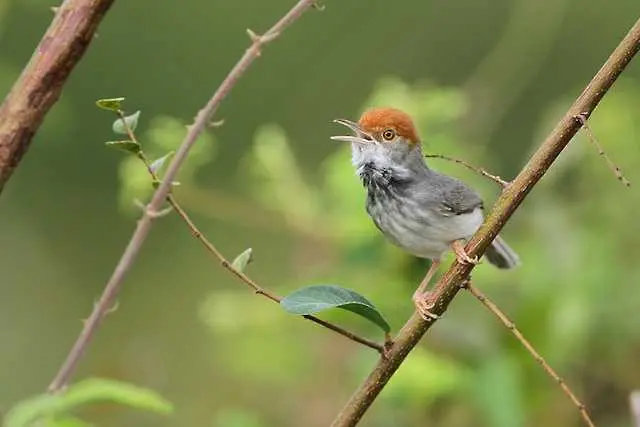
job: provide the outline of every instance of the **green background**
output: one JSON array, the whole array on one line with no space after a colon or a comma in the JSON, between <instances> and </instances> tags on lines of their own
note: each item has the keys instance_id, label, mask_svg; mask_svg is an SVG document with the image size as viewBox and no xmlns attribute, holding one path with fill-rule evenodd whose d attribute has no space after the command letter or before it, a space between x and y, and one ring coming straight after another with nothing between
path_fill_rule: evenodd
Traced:
<instances>
[{"instance_id":1,"label":"green background","mask_svg":"<svg viewBox=\"0 0 640 427\"><path fill-rule=\"evenodd\" d=\"M247 271L258 283L282 295L306 284L331 283L354 289L372 299L397 331L413 310L410 297L427 264L403 254L379 236L363 211L364 194L349 164L348 148L328 139L344 131L330 121L335 117L356 118L365 107L388 104L408 110L416 119L427 151L460 157L507 178L515 174L640 15L638 0L527 0L325 1L325 11L311 11L268 47L222 105L216 117L226 122L199 141L180 176L176 197L210 239L230 258L252 246L255 259ZM0 414L17 401L45 390L74 340L133 231L138 214L133 200L149 198L150 183L136 160L103 145L113 138L110 113L95 108L95 99L125 96L127 111L143 110L137 132L150 157L158 157L179 145L187 125L250 43L245 30L264 31L294 3L282 0L152 1L117 1L0 198ZM327 426L376 361L376 354L286 312L254 294L215 263L174 215L158 220L120 295L118 308L102 326L74 378L98 376L128 381L157 390L176 405L175 413L167 418L114 405L91 405L77 414L101 426ZM634 61L591 118L592 129L634 186L622 187L583 134L575 139L502 233L523 259L523 267L506 273L483 263L474 274L475 283L502 307L585 402L600 426L631 426L628 394L640 386L640 274L637 212L640 207L640 62ZM579 425L578 411L502 326L472 296L463 294L406 362L362 422L361 426L490 426ZM0 93L7 93L51 20L50 2L39 0L0 0ZM499 190L493 183L453 164L433 159L430 165L471 182L491 204ZM323 316L369 337L381 340L379 329L344 311Z\"/></svg>"}]
</instances>

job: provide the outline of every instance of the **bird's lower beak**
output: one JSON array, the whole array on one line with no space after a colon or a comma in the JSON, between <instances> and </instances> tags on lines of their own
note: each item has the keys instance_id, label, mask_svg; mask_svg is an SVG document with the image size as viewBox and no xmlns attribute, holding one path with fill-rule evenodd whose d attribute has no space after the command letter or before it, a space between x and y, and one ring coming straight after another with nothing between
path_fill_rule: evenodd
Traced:
<instances>
[{"instance_id":1,"label":"bird's lower beak","mask_svg":"<svg viewBox=\"0 0 640 427\"><path fill-rule=\"evenodd\" d=\"M330 139L338 141L363 144L372 139L370 135L362 130L358 124L358 123L349 120L343 119L335 119L334 122L345 126L349 128L355 134L350 136L346 135L336 136L331 136Z\"/></svg>"}]
</instances>

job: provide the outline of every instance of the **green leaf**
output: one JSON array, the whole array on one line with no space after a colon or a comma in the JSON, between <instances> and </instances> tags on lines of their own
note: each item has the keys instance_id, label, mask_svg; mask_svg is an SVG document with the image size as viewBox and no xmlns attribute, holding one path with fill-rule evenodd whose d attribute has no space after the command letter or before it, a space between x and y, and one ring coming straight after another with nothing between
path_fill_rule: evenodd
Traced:
<instances>
[{"instance_id":1,"label":"green leaf","mask_svg":"<svg viewBox=\"0 0 640 427\"><path fill-rule=\"evenodd\" d=\"M238 271L243 272L248 264L252 261L252 248L248 248L240 254L234 259L232 263L232 267Z\"/></svg>"},{"instance_id":2,"label":"green leaf","mask_svg":"<svg viewBox=\"0 0 640 427\"><path fill-rule=\"evenodd\" d=\"M114 98L100 99L96 101L96 104L99 108L110 111L117 112L121 110L121 105L125 98L123 97L117 97L119 98Z\"/></svg>"},{"instance_id":3,"label":"green leaf","mask_svg":"<svg viewBox=\"0 0 640 427\"><path fill-rule=\"evenodd\" d=\"M162 157L157 159L150 164L150 168L153 172L157 174L164 165L166 163L172 158L175 153L175 151L171 151Z\"/></svg>"},{"instance_id":4,"label":"green leaf","mask_svg":"<svg viewBox=\"0 0 640 427\"><path fill-rule=\"evenodd\" d=\"M37 419L45 417L54 417L59 414L63 414L81 405L102 401L111 401L132 407L162 414L170 414L173 410L171 403L166 400L154 391L126 383L107 379L94 378L85 380L72 385L66 390L59 394L44 394L27 399L19 403L11 409L4 419L3 427L25 427ZM50 421L55 425L55 421Z\"/></svg>"},{"instance_id":5,"label":"green leaf","mask_svg":"<svg viewBox=\"0 0 640 427\"><path fill-rule=\"evenodd\" d=\"M160 180L153 180L152 183L153 188L156 189L161 185L162 181ZM172 186L177 186L181 185L181 183L177 181L173 181L172 184Z\"/></svg>"},{"instance_id":6,"label":"green leaf","mask_svg":"<svg viewBox=\"0 0 640 427\"><path fill-rule=\"evenodd\" d=\"M109 141L104 144L110 147L115 148L128 153L137 154L141 152L141 147L139 143L129 140L120 140L118 141Z\"/></svg>"},{"instance_id":7,"label":"green leaf","mask_svg":"<svg viewBox=\"0 0 640 427\"><path fill-rule=\"evenodd\" d=\"M377 325L386 332L390 332L390 326L374 305L363 296L354 291L333 285L315 285L299 289L288 295L280 302L281 306L288 312L299 315L305 315L312 314L332 308L339 308L347 310L359 315L369 320Z\"/></svg>"},{"instance_id":8,"label":"green leaf","mask_svg":"<svg viewBox=\"0 0 640 427\"><path fill-rule=\"evenodd\" d=\"M115 120L112 126L112 129L114 133L127 135L129 133L127 127L132 133L136 129L141 111L139 110L129 116L125 116L124 119L119 117L119 118Z\"/></svg>"}]
</instances>

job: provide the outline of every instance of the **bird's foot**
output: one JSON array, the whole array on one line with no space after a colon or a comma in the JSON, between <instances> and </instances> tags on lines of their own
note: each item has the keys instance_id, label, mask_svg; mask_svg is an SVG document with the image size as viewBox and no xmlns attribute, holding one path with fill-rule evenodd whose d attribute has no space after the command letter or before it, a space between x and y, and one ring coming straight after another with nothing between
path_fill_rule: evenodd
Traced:
<instances>
[{"instance_id":1,"label":"bird's foot","mask_svg":"<svg viewBox=\"0 0 640 427\"><path fill-rule=\"evenodd\" d=\"M455 240L457 241L452 242L451 246L456 256L457 261L462 264L471 264L476 265L480 263L479 258L476 256L472 258L467 253L464 246L464 241L460 240Z\"/></svg>"},{"instance_id":2,"label":"bird's foot","mask_svg":"<svg viewBox=\"0 0 640 427\"><path fill-rule=\"evenodd\" d=\"M429 322L437 320L440 316L430 311L434 308L435 304L432 297L431 292L427 292L421 293L416 292L413 296L413 301L415 305L417 311L424 320Z\"/></svg>"}]
</instances>

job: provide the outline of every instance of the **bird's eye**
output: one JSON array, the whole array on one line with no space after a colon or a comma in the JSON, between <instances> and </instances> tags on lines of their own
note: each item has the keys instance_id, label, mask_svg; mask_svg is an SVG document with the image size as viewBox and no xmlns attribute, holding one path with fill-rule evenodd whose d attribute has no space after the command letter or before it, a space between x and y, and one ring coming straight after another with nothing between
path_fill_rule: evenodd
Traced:
<instances>
[{"instance_id":1,"label":"bird's eye","mask_svg":"<svg viewBox=\"0 0 640 427\"><path fill-rule=\"evenodd\" d=\"M395 131L392 129L386 129L382 134L383 138L388 141L390 141L394 139L396 135Z\"/></svg>"}]
</instances>

